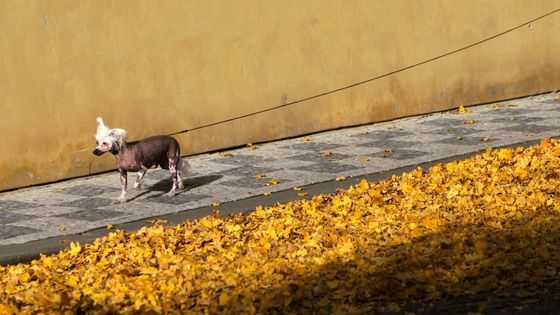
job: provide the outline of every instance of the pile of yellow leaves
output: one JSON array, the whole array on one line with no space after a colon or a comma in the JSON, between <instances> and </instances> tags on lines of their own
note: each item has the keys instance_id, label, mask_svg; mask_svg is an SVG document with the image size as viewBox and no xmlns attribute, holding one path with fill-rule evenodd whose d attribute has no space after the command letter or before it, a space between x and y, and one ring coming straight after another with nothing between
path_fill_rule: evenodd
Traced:
<instances>
[{"instance_id":1,"label":"pile of yellow leaves","mask_svg":"<svg viewBox=\"0 0 560 315\"><path fill-rule=\"evenodd\" d=\"M226 217L213 216L171 227L160 226L145 227L134 233L116 231L88 245L72 244L69 249L52 256L44 256L28 264L0 267L0 313L78 312L83 313L256 313L360 313L379 311L397 311L408 303L491 290L497 292L513 288L522 290L560 277L560 143L555 140L543 140L539 145L527 148L490 150L466 160L435 166L427 170L420 169L376 183L361 182L347 190L266 208L259 207L254 212Z\"/></svg>"}]
</instances>

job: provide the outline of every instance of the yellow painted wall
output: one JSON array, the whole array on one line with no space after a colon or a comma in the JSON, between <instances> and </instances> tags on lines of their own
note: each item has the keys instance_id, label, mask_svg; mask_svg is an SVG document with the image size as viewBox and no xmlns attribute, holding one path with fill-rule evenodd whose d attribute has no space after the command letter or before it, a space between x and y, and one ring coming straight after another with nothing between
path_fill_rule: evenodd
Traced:
<instances>
[{"instance_id":1,"label":"yellow painted wall","mask_svg":"<svg viewBox=\"0 0 560 315\"><path fill-rule=\"evenodd\" d=\"M560 2L552 0L397 0L221 1L143 0L134 1L4 0L0 2L0 92L2 148L0 152L0 190L84 175L114 168L112 156L96 157L90 153L94 147L95 117L102 116L110 126L128 129L131 140L155 134L167 134L246 114L318 95L373 78L478 42L559 8ZM491 40L425 64L359 85L261 114L177 136L186 155L238 145L287 137L328 129L447 109L460 105L486 102L560 89L560 11Z\"/></svg>"}]
</instances>

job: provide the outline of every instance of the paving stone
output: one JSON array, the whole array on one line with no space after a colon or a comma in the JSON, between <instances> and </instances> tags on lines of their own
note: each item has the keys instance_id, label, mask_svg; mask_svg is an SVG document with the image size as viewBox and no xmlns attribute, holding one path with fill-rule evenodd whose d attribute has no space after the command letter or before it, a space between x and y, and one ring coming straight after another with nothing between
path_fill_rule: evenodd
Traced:
<instances>
[{"instance_id":1,"label":"paving stone","mask_svg":"<svg viewBox=\"0 0 560 315\"><path fill-rule=\"evenodd\" d=\"M101 209L93 209L89 210L86 210L69 213L63 214L55 217L58 217L76 220L87 221L91 222L98 221L104 219L118 217L123 215L123 212L114 211Z\"/></svg>"},{"instance_id":2,"label":"paving stone","mask_svg":"<svg viewBox=\"0 0 560 315\"><path fill-rule=\"evenodd\" d=\"M413 146L417 144L418 143L407 141L398 140L392 139L387 139L383 140L377 140L377 141L362 143L358 145L361 146L373 148L401 148Z\"/></svg>"},{"instance_id":3,"label":"paving stone","mask_svg":"<svg viewBox=\"0 0 560 315\"><path fill-rule=\"evenodd\" d=\"M510 116L516 116L529 114L533 112L533 110L531 109L525 109L517 107L513 107L511 108L498 108L493 110L482 112L480 114L487 115Z\"/></svg>"},{"instance_id":4,"label":"paving stone","mask_svg":"<svg viewBox=\"0 0 560 315\"><path fill-rule=\"evenodd\" d=\"M170 197L165 195L157 196L151 196L143 201L163 204L181 205L198 201L199 200L206 199L211 196L203 195L185 193Z\"/></svg>"},{"instance_id":5,"label":"paving stone","mask_svg":"<svg viewBox=\"0 0 560 315\"><path fill-rule=\"evenodd\" d=\"M544 118L538 117L524 117L526 116L519 117L512 116L508 117L501 117L494 119L493 119L488 122L497 123L503 123L513 125L524 124L528 124L534 122L539 122L544 120Z\"/></svg>"},{"instance_id":6,"label":"paving stone","mask_svg":"<svg viewBox=\"0 0 560 315\"><path fill-rule=\"evenodd\" d=\"M352 165L336 163L318 163L314 164L295 168L297 170L308 171L322 173L329 173L334 174L348 171L358 169L359 167Z\"/></svg>"},{"instance_id":7,"label":"paving stone","mask_svg":"<svg viewBox=\"0 0 560 315\"><path fill-rule=\"evenodd\" d=\"M224 175L218 174L212 174L214 175L210 175L191 177L184 180L183 181L184 185L186 189L190 190L201 186L205 186L210 184L224 177Z\"/></svg>"},{"instance_id":8,"label":"paving stone","mask_svg":"<svg viewBox=\"0 0 560 315\"><path fill-rule=\"evenodd\" d=\"M238 167L224 171L223 171L218 174L212 174L215 175L229 176L242 177L253 177L258 174L263 173L269 173L279 169L278 168L268 167L263 167L247 165L243 165L243 166Z\"/></svg>"},{"instance_id":9,"label":"paving stone","mask_svg":"<svg viewBox=\"0 0 560 315\"><path fill-rule=\"evenodd\" d=\"M84 226L82 225L86 224L83 220L78 220L57 216L55 224L51 217L38 217L23 221L18 221L9 225L14 226L28 228L35 230L35 232L40 231L50 231L55 232L54 235L58 234L72 232L80 232L72 227L78 225Z\"/></svg>"},{"instance_id":10,"label":"paving stone","mask_svg":"<svg viewBox=\"0 0 560 315\"><path fill-rule=\"evenodd\" d=\"M560 104L560 100L558 99L549 99L545 100L539 101L539 103L546 104Z\"/></svg>"},{"instance_id":11,"label":"paving stone","mask_svg":"<svg viewBox=\"0 0 560 315\"><path fill-rule=\"evenodd\" d=\"M414 133L404 131L392 130L375 130L369 132L361 133L357 134L357 136L366 138L379 139L389 139L403 137L412 136L413 134Z\"/></svg>"},{"instance_id":12,"label":"paving stone","mask_svg":"<svg viewBox=\"0 0 560 315\"><path fill-rule=\"evenodd\" d=\"M77 200L83 198L82 196L67 194L62 194L59 190L61 189L46 189L40 185L36 192L31 193L27 190L33 189L33 187L31 188L22 189L21 191L17 191L18 193L11 196L11 199L26 204L22 207L18 207L18 209L31 209L35 207L42 207L55 205L60 203L64 201L68 201ZM65 181L60 183L66 183Z\"/></svg>"},{"instance_id":13,"label":"paving stone","mask_svg":"<svg viewBox=\"0 0 560 315\"><path fill-rule=\"evenodd\" d=\"M84 184L82 185L78 185L61 190L60 193L76 195L87 197L98 196L107 193L119 193L120 189L117 189L113 187L109 187L93 185L89 184Z\"/></svg>"},{"instance_id":14,"label":"paving stone","mask_svg":"<svg viewBox=\"0 0 560 315\"><path fill-rule=\"evenodd\" d=\"M2 231L0 234L0 239L6 239L22 235L23 235L29 234L40 231L37 229L30 228L24 227L12 226L4 224L0 224L0 230ZM4 223L5 222L0 219L0 221Z\"/></svg>"},{"instance_id":15,"label":"paving stone","mask_svg":"<svg viewBox=\"0 0 560 315\"><path fill-rule=\"evenodd\" d=\"M0 210L11 210L20 209L31 208L39 206L39 204L30 203L17 201L18 200L0 200Z\"/></svg>"},{"instance_id":16,"label":"paving stone","mask_svg":"<svg viewBox=\"0 0 560 315\"><path fill-rule=\"evenodd\" d=\"M430 153L426 152L417 150L410 150L398 148L396 149L392 149L392 151L380 151L370 156L375 157L379 157L387 159L404 160L412 160L421 156L427 155Z\"/></svg>"},{"instance_id":17,"label":"paving stone","mask_svg":"<svg viewBox=\"0 0 560 315\"><path fill-rule=\"evenodd\" d=\"M323 151L323 152L311 152L300 154L293 156L289 157L289 159L301 161L315 162L320 163L340 160L352 156L348 154L335 153L337 152ZM324 152L330 152L329 155L325 156Z\"/></svg>"},{"instance_id":18,"label":"paving stone","mask_svg":"<svg viewBox=\"0 0 560 315\"><path fill-rule=\"evenodd\" d=\"M311 141L307 142L303 142L281 147L282 149L297 150L306 150L319 151L321 152L331 150L339 147L343 145L339 144L325 143L320 142Z\"/></svg>"},{"instance_id":19,"label":"paving stone","mask_svg":"<svg viewBox=\"0 0 560 315\"><path fill-rule=\"evenodd\" d=\"M71 212L75 211L75 208L69 207L44 205L46 206L41 206L37 207L21 209L17 210L17 213L21 214L25 214L38 217L47 217L54 216Z\"/></svg>"},{"instance_id":20,"label":"paving stone","mask_svg":"<svg viewBox=\"0 0 560 315\"><path fill-rule=\"evenodd\" d=\"M425 132L425 133L432 134L439 134L448 135L463 136L475 133L479 133L483 130L472 127L470 128L464 127L448 127L450 128L445 128L437 129Z\"/></svg>"},{"instance_id":21,"label":"paving stone","mask_svg":"<svg viewBox=\"0 0 560 315\"><path fill-rule=\"evenodd\" d=\"M521 125L517 125L509 127L501 128L501 130L508 131L513 131L531 133L541 133L543 132L555 130L559 128L560 127L552 126L548 126L532 124L519 124Z\"/></svg>"},{"instance_id":22,"label":"paving stone","mask_svg":"<svg viewBox=\"0 0 560 315\"><path fill-rule=\"evenodd\" d=\"M259 180L254 177L242 177L233 179L230 180L222 181L218 184L231 187L240 187L255 188L259 188L264 186L265 180L267 178L261 178L263 179Z\"/></svg>"},{"instance_id":23,"label":"paving stone","mask_svg":"<svg viewBox=\"0 0 560 315\"><path fill-rule=\"evenodd\" d=\"M226 157L218 158L212 160L213 163L217 163L233 165L252 165L266 161L265 160L262 156L244 155L235 155L230 157Z\"/></svg>"},{"instance_id":24,"label":"paving stone","mask_svg":"<svg viewBox=\"0 0 560 315\"><path fill-rule=\"evenodd\" d=\"M36 217L37 216L24 214L22 213L18 213L17 210L0 210L0 222L3 223L10 223L20 221L28 220Z\"/></svg>"},{"instance_id":25,"label":"paving stone","mask_svg":"<svg viewBox=\"0 0 560 315\"><path fill-rule=\"evenodd\" d=\"M464 116L461 116L461 118L455 118L451 119L447 118L440 118L429 120L425 120L427 121L420 122L420 125L424 125L436 127L453 127L462 124L462 121L466 120L468 118Z\"/></svg>"},{"instance_id":26,"label":"paving stone","mask_svg":"<svg viewBox=\"0 0 560 315\"><path fill-rule=\"evenodd\" d=\"M499 141L500 139L484 137L479 137L468 136L464 137L453 137L442 139L436 141L434 142L441 143L455 145L466 145L470 146L477 145L491 144L491 143Z\"/></svg>"},{"instance_id":27,"label":"paving stone","mask_svg":"<svg viewBox=\"0 0 560 315\"><path fill-rule=\"evenodd\" d=\"M84 199L74 200L69 202L61 203L57 206L68 207L70 207L86 209L93 209L103 207L115 202L108 198L82 198ZM115 198L119 196L115 195Z\"/></svg>"}]
</instances>

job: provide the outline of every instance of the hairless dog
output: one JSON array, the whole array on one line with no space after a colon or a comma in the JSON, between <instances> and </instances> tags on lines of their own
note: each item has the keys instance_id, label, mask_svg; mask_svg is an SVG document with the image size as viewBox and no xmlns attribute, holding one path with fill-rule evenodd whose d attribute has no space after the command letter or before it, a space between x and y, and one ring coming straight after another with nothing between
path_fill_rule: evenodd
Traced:
<instances>
[{"instance_id":1,"label":"hairless dog","mask_svg":"<svg viewBox=\"0 0 560 315\"><path fill-rule=\"evenodd\" d=\"M107 152L111 153L115 156L120 175L121 189L121 194L117 200L120 202L126 202L127 181L127 173L131 171L138 172L134 188L140 188L142 183L143 178L148 169L154 167L159 167L170 171L173 184L171 189L168 193L169 196L175 196L177 188L182 189L183 185L181 175L185 175L188 170L189 166L186 160L180 158L180 147L177 140L169 136L162 135L149 137L139 141L129 143L124 141L127 134L126 130L118 128L111 129L105 125L102 118L98 117L96 139L97 145L93 153L99 156Z\"/></svg>"}]
</instances>

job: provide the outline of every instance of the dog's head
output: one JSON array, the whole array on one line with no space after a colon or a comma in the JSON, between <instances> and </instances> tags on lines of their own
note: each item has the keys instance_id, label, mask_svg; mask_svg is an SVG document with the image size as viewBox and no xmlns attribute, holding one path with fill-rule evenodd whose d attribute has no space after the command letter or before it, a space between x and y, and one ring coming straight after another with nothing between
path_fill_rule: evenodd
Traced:
<instances>
[{"instance_id":1,"label":"dog's head","mask_svg":"<svg viewBox=\"0 0 560 315\"><path fill-rule=\"evenodd\" d=\"M99 156L107 152L110 152L114 154L118 153L122 145L127 134L126 130L117 128L110 129L104 122L102 118L99 117L96 119L97 123L97 132L95 136L97 145L93 153L94 154Z\"/></svg>"}]
</instances>

